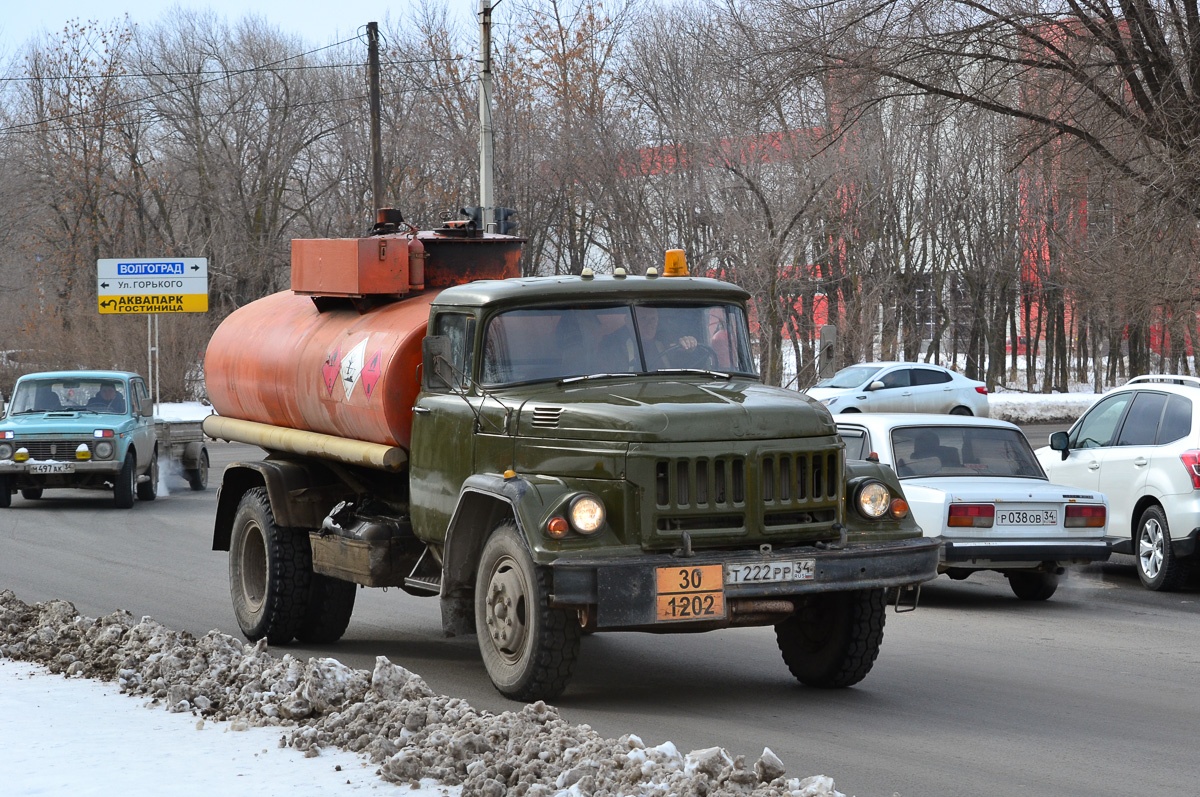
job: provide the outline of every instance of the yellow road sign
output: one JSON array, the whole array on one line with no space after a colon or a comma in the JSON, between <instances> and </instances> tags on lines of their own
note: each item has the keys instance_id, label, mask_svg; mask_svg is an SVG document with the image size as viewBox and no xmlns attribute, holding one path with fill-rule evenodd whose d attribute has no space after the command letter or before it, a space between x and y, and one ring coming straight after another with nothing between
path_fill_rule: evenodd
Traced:
<instances>
[{"instance_id":1,"label":"yellow road sign","mask_svg":"<svg viewBox=\"0 0 1200 797\"><path fill-rule=\"evenodd\" d=\"M199 294L131 295L102 295L98 297L99 313L104 314L173 313L208 312L208 294Z\"/></svg>"}]
</instances>

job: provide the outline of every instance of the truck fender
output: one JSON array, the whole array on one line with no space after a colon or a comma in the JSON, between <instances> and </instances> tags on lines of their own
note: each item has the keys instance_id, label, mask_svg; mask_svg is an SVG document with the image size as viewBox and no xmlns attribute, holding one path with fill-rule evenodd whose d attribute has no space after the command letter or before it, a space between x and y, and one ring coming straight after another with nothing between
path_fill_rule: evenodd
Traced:
<instances>
[{"instance_id":1,"label":"truck fender","mask_svg":"<svg viewBox=\"0 0 1200 797\"><path fill-rule=\"evenodd\" d=\"M883 483L898 497L905 497L899 478L891 467L874 461L862 460L847 460L845 473L847 490L845 498L847 503L846 516L846 523L851 531L869 529L873 523L915 536L920 535L921 531L910 512L905 518L899 521L878 521L872 522L864 521L849 504L853 501L855 488L865 480L876 480Z\"/></svg>"},{"instance_id":2,"label":"truck fender","mask_svg":"<svg viewBox=\"0 0 1200 797\"><path fill-rule=\"evenodd\" d=\"M447 636L474 633L474 604L473 597L477 563L488 534L502 522L513 521L524 538L528 534L519 509L523 498L531 489L522 478L506 479L498 475L485 475L470 476L461 489L456 507L447 529L442 560L441 604L443 631Z\"/></svg>"},{"instance_id":3,"label":"truck fender","mask_svg":"<svg viewBox=\"0 0 1200 797\"><path fill-rule=\"evenodd\" d=\"M282 528L318 529L329 508L325 502L296 500L308 488L331 481L321 468L319 473L309 464L285 460L264 460L232 463L224 471L217 498L218 503L214 528L212 550L229 551L234 518L242 496L255 487L266 487L275 521Z\"/></svg>"},{"instance_id":4,"label":"truck fender","mask_svg":"<svg viewBox=\"0 0 1200 797\"><path fill-rule=\"evenodd\" d=\"M180 461L181 466L186 469L198 469L201 465L201 457L206 448L204 443L200 441L193 441L185 445Z\"/></svg>"}]
</instances>

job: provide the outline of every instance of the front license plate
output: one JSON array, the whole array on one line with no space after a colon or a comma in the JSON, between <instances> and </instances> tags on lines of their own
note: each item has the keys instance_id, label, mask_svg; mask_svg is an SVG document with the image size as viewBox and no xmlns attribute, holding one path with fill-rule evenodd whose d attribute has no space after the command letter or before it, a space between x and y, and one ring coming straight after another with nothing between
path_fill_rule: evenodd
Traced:
<instances>
[{"instance_id":1,"label":"front license plate","mask_svg":"<svg viewBox=\"0 0 1200 797\"><path fill-rule=\"evenodd\" d=\"M801 559L799 560L774 561L749 564L726 564L725 569L725 584L772 583L812 580L815 578L815 559Z\"/></svg>"},{"instance_id":2,"label":"front license plate","mask_svg":"<svg viewBox=\"0 0 1200 797\"><path fill-rule=\"evenodd\" d=\"M656 621L666 621L718 619L725 617L725 607L721 564L694 567L661 567L656 570L657 590Z\"/></svg>"},{"instance_id":3,"label":"front license plate","mask_svg":"<svg viewBox=\"0 0 1200 797\"><path fill-rule=\"evenodd\" d=\"M1049 525L1053 526L1058 524L1057 515L1058 509L1049 509L1045 510L996 510L996 524L1012 526L1036 526Z\"/></svg>"},{"instance_id":4,"label":"front license plate","mask_svg":"<svg viewBox=\"0 0 1200 797\"><path fill-rule=\"evenodd\" d=\"M41 463L30 465L29 472L35 474L51 474L72 473L76 470L74 464L66 463Z\"/></svg>"}]
</instances>

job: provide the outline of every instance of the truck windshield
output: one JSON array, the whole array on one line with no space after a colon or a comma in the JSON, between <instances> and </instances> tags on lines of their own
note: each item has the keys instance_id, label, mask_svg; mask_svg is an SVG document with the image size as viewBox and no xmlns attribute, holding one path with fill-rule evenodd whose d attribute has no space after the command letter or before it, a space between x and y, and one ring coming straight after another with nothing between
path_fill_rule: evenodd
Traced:
<instances>
[{"instance_id":1,"label":"truck windshield","mask_svg":"<svg viewBox=\"0 0 1200 797\"><path fill-rule=\"evenodd\" d=\"M51 380L23 380L16 386L9 408L9 415L37 413L41 412L84 411L108 414L125 414L127 407L125 382L119 380L89 379L55 379Z\"/></svg>"},{"instance_id":2,"label":"truck windshield","mask_svg":"<svg viewBox=\"0 0 1200 797\"><path fill-rule=\"evenodd\" d=\"M489 386L607 374L640 374L669 371L690 370L745 374L756 373L750 353L745 315L739 306L723 304L683 305L642 305L576 306L515 310L495 316L488 324L484 341L482 383Z\"/></svg>"}]
</instances>

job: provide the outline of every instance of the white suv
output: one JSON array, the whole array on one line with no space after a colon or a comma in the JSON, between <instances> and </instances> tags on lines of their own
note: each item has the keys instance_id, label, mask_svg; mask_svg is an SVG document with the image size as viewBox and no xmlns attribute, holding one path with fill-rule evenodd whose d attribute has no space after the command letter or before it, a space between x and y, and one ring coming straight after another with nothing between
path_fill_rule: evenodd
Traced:
<instances>
[{"instance_id":1,"label":"white suv","mask_svg":"<svg viewBox=\"0 0 1200 797\"><path fill-rule=\"evenodd\" d=\"M1136 555L1138 573L1143 585L1152 590L1171 590L1180 587L1200 558L1195 556L1200 528L1200 410L1200 378L1184 376L1138 376L1096 401L1068 432L1053 433L1049 447L1038 449L1037 457L1053 482L1106 493L1109 501L1109 538L1114 552Z\"/></svg>"}]
</instances>

